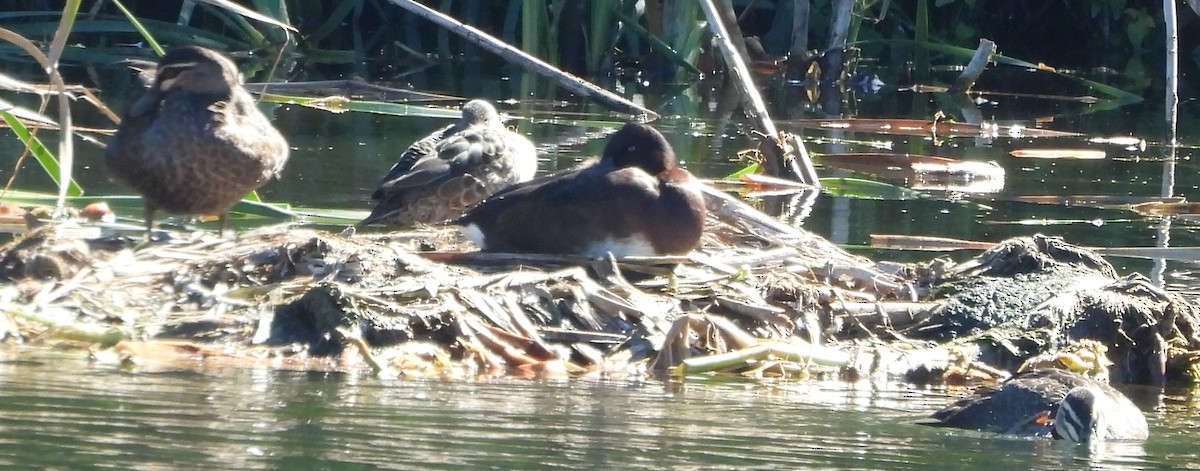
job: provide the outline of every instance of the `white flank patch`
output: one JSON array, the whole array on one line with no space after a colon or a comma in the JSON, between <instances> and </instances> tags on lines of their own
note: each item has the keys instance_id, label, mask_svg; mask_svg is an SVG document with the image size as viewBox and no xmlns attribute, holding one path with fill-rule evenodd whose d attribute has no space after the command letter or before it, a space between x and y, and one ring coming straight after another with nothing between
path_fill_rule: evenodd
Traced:
<instances>
[{"instance_id":1,"label":"white flank patch","mask_svg":"<svg viewBox=\"0 0 1200 471\"><path fill-rule=\"evenodd\" d=\"M470 239L482 250L487 250L486 237L477 224L472 223L460 228L460 232L465 236Z\"/></svg>"},{"instance_id":2,"label":"white flank patch","mask_svg":"<svg viewBox=\"0 0 1200 471\"><path fill-rule=\"evenodd\" d=\"M590 257L600 257L610 252L616 257L637 256L652 256L657 255L649 241L645 239L639 234L628 238L618 239L608 238L592 243L585 248L583 255Z\"/></svg>"},{"instance_id":3,"label":"white flank patch","mask_svg":"<svg viewBox=\"0 0 1200 471\"><path fill-rule=\"evenodd\" d=\"M528 139L524 139L522 135L518 141L516 153L517 157L514 172L520 182L531 180L535 175L537 170L538 164L536 157L538 155L536 147ZM519 158L521 156L528 156L533 158L525 159Z\"/></svg>"}]
</instances>

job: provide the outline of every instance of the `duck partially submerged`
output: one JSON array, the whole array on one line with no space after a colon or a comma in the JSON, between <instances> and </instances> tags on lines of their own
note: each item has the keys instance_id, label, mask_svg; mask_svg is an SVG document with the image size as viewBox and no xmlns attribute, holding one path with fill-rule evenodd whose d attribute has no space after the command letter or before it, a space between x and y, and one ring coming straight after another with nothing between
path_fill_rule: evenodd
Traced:
<instances>
[{"instance_id":1,"label":"duck partially submerged","mask_svg":"<svg viewBox=\"0 0 1200 471\"><path fill-rule=\"evenodd\" d=\"M437 131L411 145L389 171L371 197L375 203L372 211L358 226L377 224L399 226L440 222L460 216L465 210L491 194L510 185L532 179L537 169L536 149L529 139L504 127L495 108L486 100L472 100L463 105L461 120Z\"/></svg>"},{"instance_id":2,"label":"duck partially submerged","mask_svg":"<svg viewBox=\"0 0 1200 471\"><path fill-rule=\"evenodd\" d=\"M454 221L483 251L500 252L574 254L594 257L610 253L617 257L686 254L699 244L706 215L705 203L695 178L678 165L673 149L657 130L641 123L628 123L611 136L599 160L508 188L486 199Z\"/></svg>"},{"instance_id":3,"label":"duck partially submerged","mask_svg":"<svg viewBox=\"0 0 1200 471\"><path fill-rule=\"evenodd\" d=\"M171 49L159 61L152 86L128 111L107 146L105 161L110 178L144 196L146 231L152 230L154 214L157 210L186 215L218 215L221 231L225 229L230 208L243 197L279 174L287 160L289 151L287 141L258 109L252 96L242 87L240 73L232 61L216 51L196 46L185 46Z\"/></svg>"},{"instance_id":4,"label":"duck partially submerged","mask_svg":"<svg viewBox=\"0 0 1200 471\"><path fill-rule=\"evenodd\" d=\"M1057 369L1041 369L1018 374L998 386L977 390L974 394L936 412L921 424L979 430L1004 434L1059 438L1080 442L1103 440L1145 440L1149 434L1145 416L1125 395L1108 385L1073 372Z\"/></svg>"}]
</instances>

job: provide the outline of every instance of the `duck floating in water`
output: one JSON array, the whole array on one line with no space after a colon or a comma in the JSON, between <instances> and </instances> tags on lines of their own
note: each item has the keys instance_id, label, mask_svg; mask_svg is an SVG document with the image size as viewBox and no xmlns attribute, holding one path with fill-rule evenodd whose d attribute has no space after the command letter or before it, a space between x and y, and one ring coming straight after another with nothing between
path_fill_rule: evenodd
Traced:
<instances>
[{"instance_id":1,"label":"duck floating in water","mask_svg":"<svg viewBox=\"0 0 1200 471\"><path fill-rule=\"evenodd\" d=\"M972 395L936 412L921 424L971 429L1006 434L1060 438L1080 442L1104 440L1145 440L1149 434L1145 416L1125 395L1106 384L1073 372L1057 369L1041 369L1018 374L996 387L980 389Z\"/></svg>"},{"instance_id":2,"label":"duck floating in water","mask_svg":"<svg viewBox=\"0 0 1200 471\"><path fill-rule=\"evenodd\" d=\"M371 213L358 226L373 224L405 226L421 223L435 223L458 217L467 209L489 195L513 184L532 179L537 170L536 149L527 138L504 127L495 108L486 100L472 100L463 105L461 121L437 131L411 145L390 170L372 196L375 205Z\"/></svg>"},{"instance_id":3,"label":"duck floating in water","mask_svg":"<svg viewBox=\"0 0 1200 471\"><path fill-rule=\"evenodd\" d=\"M162 57L157 66L154 81L148 91L133 104L107 146L105 161L111 179L143 195L147 232L151 231L156 210L185 215L218 214L220 231L226 227L230 208L248 193L279 174L287 160L289 151L287 141L258 109L252 96L242 87L240 73L232 61L218 52L197 46L185 46L172 49Z\"/></svg>"},{"instance_id":4,"label":"duck floating in water","mask_svg":"<svg viewBox=\"0 0 1200 471\"><path fill-rule=\"evenodd\" d=\"M697 246L702 235L706 212L704 200L695 177L679 167L673 150L661 133L646 125L629 122L611 136L599 160L510 187L482 201L454 222L484 251L530 253L573 254L595 257L611 252L616 257L686 254Z\"/></svg>"}]
</instances>

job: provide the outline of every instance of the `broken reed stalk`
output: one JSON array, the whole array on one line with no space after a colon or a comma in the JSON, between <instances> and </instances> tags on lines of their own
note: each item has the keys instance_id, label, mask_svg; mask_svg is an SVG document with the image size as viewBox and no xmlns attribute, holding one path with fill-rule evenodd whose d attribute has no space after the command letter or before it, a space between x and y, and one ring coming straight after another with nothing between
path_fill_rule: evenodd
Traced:
<instances>
[{"instance_id":1,"label":"broken reed stalk","mask_svg":"<svg viewBox=\"0 0 1200 471\"><path fill-rule=\"evenodd\" d=\"M756 87L744 60L738 53L732 41L729 33L713 0L700 0L700 5L705 15L723 58L735 84L741 92L745 109L757 128L765 136L760 141L765 158L765 168L770 175L794 179L813 186L819 186L819 181L808 153L799 139L790 139L794 153L788 151L783 139L770 118L763 100Z\"/></svg>"},{"instance_id":2,"label":"broken reed stalk","mask_svg":"<svg viewBox=\"0 0 1200 471\"><path fill-rule=\"evenodd\" d=\"M528 70L550 79L569 91L590 97L609 107L628 114L640 115L647 120L653 120L659 117L657 113L627 100L622 97L573 75L562 71L549 64L478 29L463 23L451 17L412 0L389 0L389 2L437 24L473 43L502 57L508 61L519 65Z\"/></svg>"},{"instance_id":3,"label":"broken reed stalk","mask_svg":"<svg viewBox=\"0 0 1200 471\"><path fill-rule=\"evenodd\" d=\"M771 358L795 363L812 364L828 367L842 367L850 364L851 355L836 348L780 342L765 342L743 349L725 353L684 359L678 365L671 369L673 375L680 376L741 367L753 362L757 362Z\"/></svg>"},{"instance_id":4,"label":"broken reed stalk","mask_svg":"<svg viewBox=\"0 0 1200 471\"><path fill-rule=\"evenodd\" d=\"M1164 0L1164 22L1167 28L1166 37L1166 69L1165 73L1166 103L1166 118L1169 128L1169 142L1171 146L1177 146L1177 127L1179 99L1178 94L1178 66L1179 44L1177 9L1174 0Z\"/></svg>"},{"instance_id":5,"label":"broken reed stalk","mask_svg":"<svg viewBox=\"0 0 1200 471\"><path fill-rule=\"evenodd\" d=\"M828 43L824 57L821 73L822 86L832 86L840 80L843 73L844 55L849 36L849 31L856 0L833 0L831 7L832 11L828 36Z\"/></svg>"},{"instance_id":6,"label":"broken reed stalk","mask_svg":"<svg viewBox=\"0 0 1200 471\"><path fill-rule=\"evenodd\" d=\"M793 9L792 42L789 51L789 74L795 76L801 76L803 73L803 65L807 64L808 46L808 41L810 9L810 0L793 0Z\"/></svg>"},{"instance_id":7,"label":"broken reed stalk","mask_svg":"<svg viewBox=\"0 0 1200 471\"><path fill-rule=\"evenodd\" d=\"M953 95L967 93L986 69L992 58L996 52L996 47L995 43L985 38L981 38L978 46L971 60L950 88L949 93Z\"/></svg>"}]
</instances>

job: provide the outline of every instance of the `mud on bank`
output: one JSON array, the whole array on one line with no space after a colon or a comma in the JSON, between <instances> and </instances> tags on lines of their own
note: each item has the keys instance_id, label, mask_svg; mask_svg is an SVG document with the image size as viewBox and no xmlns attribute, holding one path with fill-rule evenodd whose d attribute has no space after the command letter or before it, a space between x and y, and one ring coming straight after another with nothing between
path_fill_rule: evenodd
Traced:
<instances>
[{"instance_id":1,"label":"mud on bank","mask_svg":"<svg viewBox=\"0 0 1200 471\"><path fill-rule=\"evenodd\" d=\"M1106 346L1113 381L1158 384L1171 380L1195 380L1200 338L1195 304L1136 275L1121 278L1103 258L1059 239L1038 235L1008 240L961 264L943 258L917 264L877 262L847 253L822 238L777 223L732 199L710 199L712 212L701 248L686 257L618 260L480 253L448 229L346 236L288 225L260 228L231 240L204 233L178 234L170 242L146 244L128 237L74 238L60 225L34 230L1 249L0 330L7 344L69 344L135 364L222 364L346 370L371 369L388 374L450 376L497 374L544 376L593 374L614 375L725 371L757 376L833 374L941 381L948 372L1015 370L1023 361L1090 339Z\"/></svg>"}]
</instances>

